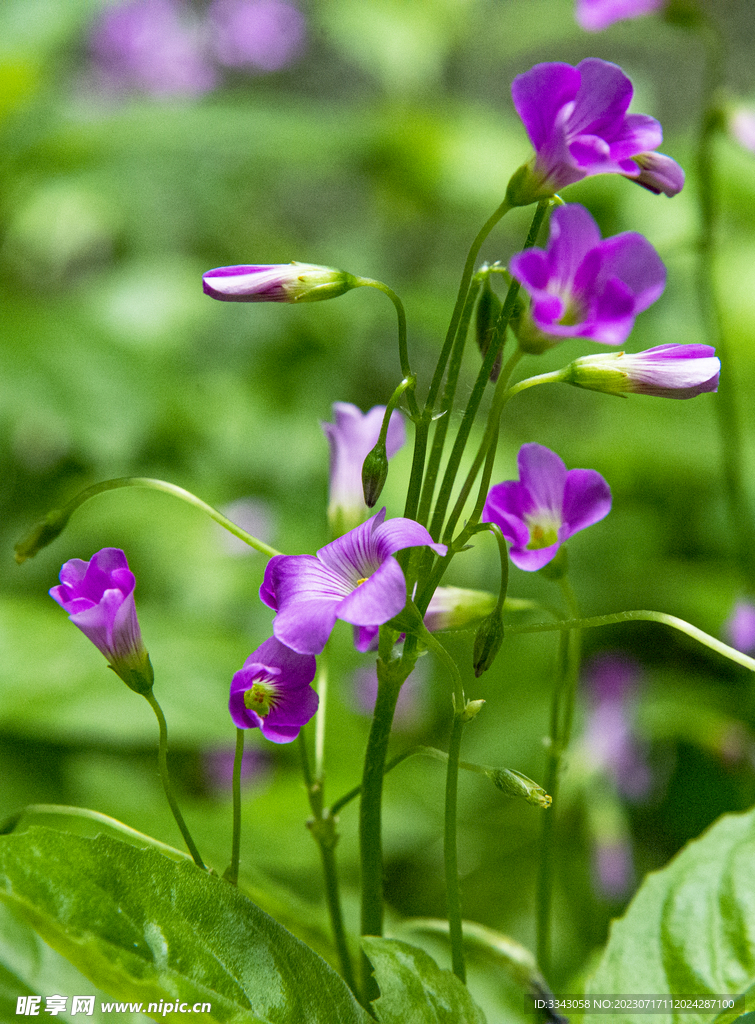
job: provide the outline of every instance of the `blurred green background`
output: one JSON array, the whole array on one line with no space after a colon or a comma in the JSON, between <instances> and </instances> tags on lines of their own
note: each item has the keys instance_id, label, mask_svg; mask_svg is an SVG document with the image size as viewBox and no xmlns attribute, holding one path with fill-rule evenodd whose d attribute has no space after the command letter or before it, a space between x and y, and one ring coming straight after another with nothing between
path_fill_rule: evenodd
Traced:
<instances>
[{"instance_id":1,"label":"blurred green background","mask_svg":"<svg viewBox=\"0 0 755 1024\"><path fill-rule=\"evenodd\" d=\"M654 196L618 177L592 179L568 189L567 199L587 204L605 234L641 230L660 252L670 272L666 294L639 319L627 348L705 341L693 272L697 224L694 142L700 111L702 48L694 35L649 16L590 36L576 27L572 0L325 0L300 5L306 37L287 65L274 71L216 68L214 87L182 95L103 79L92 40L109 5L91 0L5 0L0 7L0 326L0 818L31 802L77 804L105 812L177 846L179 838L159 788L152 711L106 671L103 659L46 595L63 562L109 545L124 548L137 578L137 606L168 722L181 802L204 856L222 872L230 853L230 785L221 779L235 735L226 707L231 674L270 632L271 613L257 599L265 558L232 550L219 527L165 495L133 490L108 493L83 507L57 542L18 568L12 546L36 519L96 480L129 475L162 476L223 509L236 501L267 541L287 552L313 551L327 541L327 445L319 425L336 401L383 404L400 378L393 310L380 294L363 289L328 303L298 307L215 303L201 294L201 272L225 264L298 260L334 266L387 282L407 304L412 360L424 392L447 324L468 245L531 150L510 101L511 78L539 61L599 57L619 63L635 82L634 109L662 119L665 150L685 166L689 184L674 200ZM587 632L585 658L616 650L638 662L638 684L624 708L650 782L632 800L621 795L582 733L594 711L588 686L583 690L559 825L553 986L562 991L584 969L638 882L721 814L755 801L755 703L748 673L654 625L638 624ZM574 585L586 614L649 607L678 615L719 636L736 599L755 587L740 575L723 491L713 394L683 403L635 396L625 401L567 388L525 391L508 409L494 479L512 478L518 446L534 440L557 450L569 467L595 467L612 485L611 516L569 544ZM245 793L242 866L261 903L303 935L302 921L325 923L318 853L304 826L308 811L294 747L274 747L250 733L247 746L260 753ZM533 889L540 810L508 800L475 776L461 779L460 854L465 915L534 946ZM552 635L510 638L491 671L476 682L471 673L471 634L446 639L464 668L468 695L488 702L464 738L467 759L515 768L541 781L557 642ZM746 439L746 484L754 501L755 157L723 134L714 149L724 217L717 270L733 367L723 366L722 387L736 380ZM441 766L413 758L387 779L385 807L387 886L391 917L443 916ZM340 623L332 641L326 763L328 800L356 784L368 723L355 697L355 671L368 665ZM394 749L416 742L445 746L450 722L449 680L427 656ZM727 41L731 99L755 102L755 12L749 0L717 0L714 11ZM499 574L494 546L482 539L454 564L449 583L494 589ZM357 920L356 806L344 809L339 853L349 925ZM512 212L486 243L481 257L506 261L522 244L532 211ZM518 997L482 962L472 977L480 1002L522 1012ZM594 856L618 836L627 862L620 886L601 885ZM395 458L386 492L389 515L401 514L410 449ZM523 368L541 373L598 347L572 340ZM554 599L549 581L512 570L511 596ZM461 394L467 395L478 362L470 347ZM207 4L185 8L201 24Z\"/></svg>"}]
</instances>

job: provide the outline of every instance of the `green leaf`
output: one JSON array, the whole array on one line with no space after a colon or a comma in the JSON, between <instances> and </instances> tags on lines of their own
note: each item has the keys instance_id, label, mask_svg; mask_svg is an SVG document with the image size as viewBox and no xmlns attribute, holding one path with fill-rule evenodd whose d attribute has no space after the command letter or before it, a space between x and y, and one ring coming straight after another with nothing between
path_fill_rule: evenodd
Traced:
<instances>
[{"instance_id":1,"label":"green leaf","mask_svg":"<svg viewBox=\"0 0 755 1024\"><path fill-rule=\"evenodd\" d=\"M666 867L646 878L623 918L615 922L599 967L587 986L587 995L743 995L755 982L755 809L745 813L723 816L700 838L687 845ZM716 1011L680 1010L653 1016L653 1023L711 1021ZM612 1021L637 1024L634 1014L612 1013ZM602 1024L606 1015L587 1015L584 1023Z\"/></svg>"},{"instance_id":2,"label":"green leaf","mask_svg":"<svg viewBox=\"0 0 755 1024\"><path fill-rule=\"evenodd\" d=\"M381 1024L485 1024L485 1017L462 982L450 971L441 969L429 955L419 948L398 940L368 937L362 939L363 948L374 968L381 995L372 1005Z\"/></svg>"},{"instance_id":3,"label":"green leaf","mask_svg":"<svg viewBox=\"0 0 755 1024\"><path fill-rule=\"evenodd\" d=\"M18 910L40 935L97 985L118 999L148 1003L163 1001L210 1002L213 1011L202 1018L222 1024L364 1024L369 1020L339 976L320 958L231 885L185 862L177 862L152 849L142 849L103 835L92 839L34 826L24 833L0 836L0 898Z\"/></svg>"},{"instance_id":4,"label":"green leaf","mask_svg":"<svg viewBox=\"0 0 755 1024\"><path fill-rule=\"evenodd\" d=\"M93 1015L87 1017L88 1024L101 1024L112 1019L111 1014L101 1012L100 1004L109 1000L102 991L96 989L77 969L46 944L29 925L7 906L0 903L0 1020L9 1021L16 1018L18 996L36 995L42 998L39 1017L44 1015L46 996L63 993L68 999L67 1009L71 1009L72 997L76 995L96 996ZM126 1010L120 1012L117 1017L119 1024L143 1024L144 1015ZM65 1013L55 1017L59 1024L76 1024L80 1017L75 1020Z\"/></svg>"}]
</instances>

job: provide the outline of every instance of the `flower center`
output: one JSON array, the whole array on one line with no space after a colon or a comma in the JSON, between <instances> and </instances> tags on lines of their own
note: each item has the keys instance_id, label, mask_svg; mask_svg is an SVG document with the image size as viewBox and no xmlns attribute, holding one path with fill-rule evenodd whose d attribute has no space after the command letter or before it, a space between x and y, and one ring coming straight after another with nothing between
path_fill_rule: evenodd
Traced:
<instances>
[{"instance_id":1,"label":"flower center","mask_svg":"<svg viewBox=\"0 0 755 1024\"><path fill-rule=\"evenodd\" d=\"M368 577L362 577L357 580L356 585L360 586L370 578Z\"/></svg>"},{"instance_id":2,"label":"flower center","mask_svg":"<svg viewBox=\"0 0 755 1024\"><path fill-rule=\"evenodd\" d=\"M244 704L246 708L256 713L259 717L264 718L276 707L279 701L278 689L272 679L264 678L256 681L250 689L244 692Z\"/></svg>"},{"instance_id":3,"label":"flower center","mask_svg":"<svg viewBox=\"0 0 755 1024\"><path fill-rule=\"evenodd\" d=\"M542 515L536 519L532 518L527 518L527 524L529 528L530 538L526 548L529 550L534 550L549 547L558 542L558 535L559 523L552 518Z\"/></svg>"}]
</instances>

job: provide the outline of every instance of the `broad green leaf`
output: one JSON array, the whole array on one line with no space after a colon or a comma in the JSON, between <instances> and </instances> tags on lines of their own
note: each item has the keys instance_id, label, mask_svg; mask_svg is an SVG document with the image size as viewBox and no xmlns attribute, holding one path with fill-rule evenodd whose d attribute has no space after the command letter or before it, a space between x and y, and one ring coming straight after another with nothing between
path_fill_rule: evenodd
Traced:
<instances>
[{"instance_id":1,"label":"broad green leaf","mask_svg":"<svg viewBox=\"0 0 755 1024\"><path fill-rule=\"evenodd\" d=\"M148 1003L164 1001L209 1002L213 1011L202 1018L223 1024L366 1024L367 1018L339 976L322 960L232 886L186 862L179 863L152 849L141 849L104 835L92 839L34 826L24 833L0 837L0 898L18 910L40 935L96 984L117 999Z\"/></svg>"},{"instance_id":2,"label":"broad green leaf","mask_svg":"<svg viewBox=\"0 0 755 1024\"><path fill-rule=\"evenodd\" d=\"M67 1010L72 1010L72 998L78 995L95 997L94 1013L86 1019L91 1024L101 1024L112 1019L112 1014L101 1012L101 1003L111 1001L72 965L47 945L29 925L7 906L0 902L0 1020L8 1021L16 1017L18 996L36 995L41 997L40 1016L44 1015L46 997L57 994L67 996ZM146 1018L140 1013L126 1011L118 1013L119 1024L143 1024ZM77 1024L75 1020L66 1012L54 1018L62 1024Z\"/></svg>"},{"instance_id":3,"label":"broad green leaf","mask_svg":"<svg viewBox=\"0 0 755 1024\"><path fill-rule=\"evenodd\" d=\"M687 845L665 868L648 876L622 919L614 922L603 958L587 987L587 995L740 995L755 983L755 809L745 813L721 817L703 836ZM653 1015L654 1024L712 1020L715 1012L685 1010ZM606 1015L586 1015L584 1024L602 1024ZM636 1022L634 1015L612 1014L612 1021Z\"/></svg>"},{"instance_id":4,"label":"broad green leaf","mask_svg":"<svg viewBox=\"0 0 755 1024\"><path fill-rule=\"evenodd\" d=\"M447 970L441 969L429 955L419 948L398 940L368 937L362 940L364 950L374 968L381 995L372 1005L381 1024L485 1024L485 1017L473 1000L468 990L456 976Z\"/></svg>"}]
</instances>

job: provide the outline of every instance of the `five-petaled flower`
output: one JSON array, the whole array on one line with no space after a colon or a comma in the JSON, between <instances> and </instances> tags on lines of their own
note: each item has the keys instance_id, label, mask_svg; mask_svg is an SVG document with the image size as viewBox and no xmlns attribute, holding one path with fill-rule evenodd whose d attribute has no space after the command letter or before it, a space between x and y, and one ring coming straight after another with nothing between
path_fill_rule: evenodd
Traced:
<instances>
[{"instance_id":1,"label":"five-petaled flower","mask_svg":"<svg viewBox=\"0 0 755 1024\"><path fill-rule=\"evenodd\" d=\"M513 102L535 149L534 161L517 171L510 182L507 197L511 205L523 205L554 194L561 188L590 176L605 173L617 173L636 181L654 192L675 195L683 188L684 173L674 161L665 156L658 170L648 158L662 142L661 124L648 115L626 113L633 94L632 83L617 65L595 58L588 58L573 66L558 62L537 64L512 82Z\"/></svg>"},{"instance_id":2,"label":"five-petaled flower","mask_svg":"<svg viewBox=\"0 0 755 1024\"><path fill-rule=\"evenodd\" d=\"M337 402L333 404L334 423L321 423L330 447L330 483L328 516L334 536L342 534L360 523L366 510L362 481L362 466L366 457L377 443L386 407L377 405L364 414L352 403ZM392 458L405 442L405 426L402 414L395 409L390 418L386 439L386 454L388 459Z\"/></svg>"},{"instance_id":3,"label":"five-petaled flower","mask_svg":"<svg viewBox=\"0 0 755 1024\"><path fill-rule=\"evenodd\" d=\"M234 722L238 728L259 728L266 738L277 743L287 743L296 739L302 726L310 720L317 710L319 698L310 685L315 675L316 663L314 656L295 652L273 637L259 646L246 660L242 669L234 674L230 690L229 711Z\"/></svg>"},{"instance_id":4,"label":"five-petaled flower","mask_svg":"<svg viewBox=\"0 0 755 1024\"><path fill-rule=\"evenodd\" d=\"M283 643L302 654L317 654L321 652L337 619L359 626L378 626L387 622L404 609L407 598L405 577L399 563L393 556L396 551L415 546L428 546L439 555L446 555L446 546L433 541L428 531L415 521L404 518L385 519L385 507L367 521L319 550L316 555L274 556L268 563L260 593L262 601L277 612L273 625L274 636Z\"/></svg>"},{"instance_id":5,"label":"five-petaled flower","mask_svg":"<svg viewBox=\"0 0 755 1024\"><path fill-rule=\"evenodd\" d=\"M666 270L654 247L639 233L627 232L602 240L598 226L588 211L579 204L569 204L555 210L551 218L548 249L530 248L514 256L509 263L510 272L532 296L530 311L521 318L518 330L521 347L530 352L541 352L564 338L582 337L606 344L622 344L632 330L636 315L657 300L665 288Z\"/></svg>"},{"instance_id":6,"label":"five-petaled flower","mask_svg":"<svg viewBox=\"0 0 755 1024\"><path fill-rule=\"evenodd\" d=\"M580 26L587 31L600 31L620 20L631 19L650 14L663 8L668 0L577 0L576 11L576 19Z\"/></svg>"},{"instance_id":7,"label":"five-petaled flower","mask_svg":"<svg viewBox=\"0 0 755 1024\"><path fill-rule=\"evenodd\" d=\"M251 302L282 302L291 303L315 301L336 297L357 286L356 280L346 272L323 266L292 262L288 264L268 265L240 265L217 268L203 273L203 292L209 296L222 301Z\"/></svg>"},{"instance_id":8,"label":"five-petaled flower","mask_svg":"<svg viewBox=\"0 0 755 1024\"><path fill-rule=\"evenodd\" d=\"M483 512L483 520L497 524L506 538L511 542L510 557L515 566L527 571L539 570L555 557L562 543L575 533L603 519L611 509L611 493L608 484L598 472L588 469L568 470L559 456L542 445L531 443L522 446L518 454L519 481L506 481L490 488Z\"/></svg>"},{"instance_id":9,"label":"five-petaled flower","mask_svg":"<svg viewBox=\"0 0 755 1024\"><path fill-rule=\"evenodd\" d=\"M632 393L678 399L688 399L707 392L715 392L718 387L720 364L713 347L700 344L681 345L666 344L637 353L599 353L578 358L564 369L564 381L582 388L613 394Z\"/></svg>"},{"instance_id":10,"label":"five-petaled flower","mask_svg":"<svg viewBox=\"0 0 755 1024\"><path fill-rule=\"evenodd\" d=\"M104 548L95 554L89 562L74 558L65 563L60 572L61 584L50 589L50 594L69 615L71 620L106 657L110 666L129 687L142 694L150 693L154 678L147 651L142 640L134 602L135 577L129 569L124 551L114 548Z\"/></svg>"}]
</instances>

